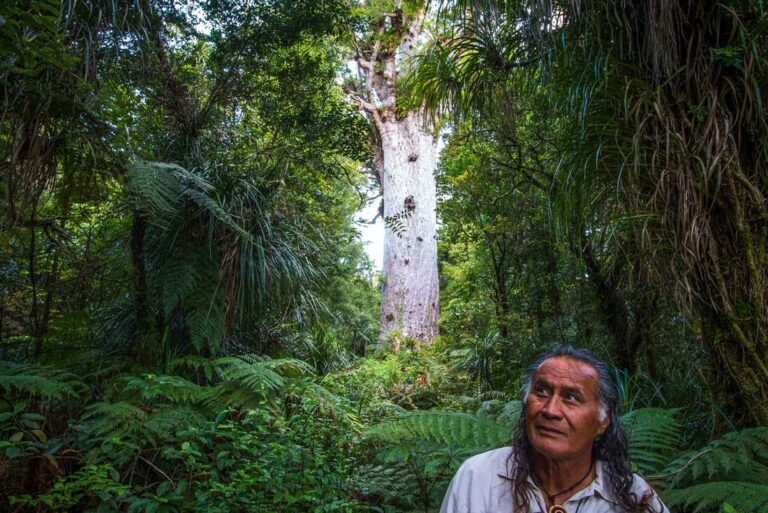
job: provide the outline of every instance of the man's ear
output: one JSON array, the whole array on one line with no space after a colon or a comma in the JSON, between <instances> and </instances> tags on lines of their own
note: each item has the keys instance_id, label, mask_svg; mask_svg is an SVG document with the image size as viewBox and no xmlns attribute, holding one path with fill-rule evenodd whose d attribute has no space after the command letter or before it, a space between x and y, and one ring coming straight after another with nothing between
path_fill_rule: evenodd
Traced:
<instances>
[{"instance_id":1,"label":"man's ear","mask_svg":"<svg viewBox=\"0 0 768 513\"><path fill-rule=\"evenodd\" d=\"M600 423L597 434L599 436L603 435L605 431L606 431L610 424L610 417L606 415L606 418L600 422Z\"/></svg>"}]
</instances>

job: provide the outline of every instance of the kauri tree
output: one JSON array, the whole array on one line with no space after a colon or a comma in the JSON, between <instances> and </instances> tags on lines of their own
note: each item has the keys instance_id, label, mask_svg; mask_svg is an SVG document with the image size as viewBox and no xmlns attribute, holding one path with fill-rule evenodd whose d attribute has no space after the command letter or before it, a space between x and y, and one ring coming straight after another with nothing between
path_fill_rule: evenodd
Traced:
<instances>
[{"instance_id":1,"label":"kauri tree","mask_svg":"<svg viewBox=\"0 0 768 513\"><path fill-rule=\"evenodd\" d=\"M389 2L387 6L376 4L361 8L363 19L361 30L355 33L355 58L361 80L348 90L351 98L371 120L374 126L375 172L383 193L383 213L386 225L383 273L384 280L381 313L381 340L390 341L396 351L403 337L430 343L437 333L438 297L436 222L436 189L434 175L437 157L436 137L427 129L422 110L408 108L403 101L398 102L398 78L415 51L425 18L425 6L420 2Z\"/></svg>"}]
</instances>

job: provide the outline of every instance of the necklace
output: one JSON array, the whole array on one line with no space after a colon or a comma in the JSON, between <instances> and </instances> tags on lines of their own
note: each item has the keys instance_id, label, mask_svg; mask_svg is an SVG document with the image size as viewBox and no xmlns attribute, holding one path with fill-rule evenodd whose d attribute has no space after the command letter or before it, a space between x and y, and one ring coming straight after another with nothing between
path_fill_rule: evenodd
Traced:
<instances>
[{"instance_id":1,"label":"necklace","mask_svg":"<svg viewBox=\"0 0 768 513\"><path fill-rule=\"evenodd\" d=\"M571 486L556 493L550 493L541 483L537 483L541 489L547 496L551 505L548 510L548 513L568 513L562 504L555 504L555 498L572 491L576 488L591 474L594 467L594 462L592 462L585 475Z\"/></svg>"}]
</instances>

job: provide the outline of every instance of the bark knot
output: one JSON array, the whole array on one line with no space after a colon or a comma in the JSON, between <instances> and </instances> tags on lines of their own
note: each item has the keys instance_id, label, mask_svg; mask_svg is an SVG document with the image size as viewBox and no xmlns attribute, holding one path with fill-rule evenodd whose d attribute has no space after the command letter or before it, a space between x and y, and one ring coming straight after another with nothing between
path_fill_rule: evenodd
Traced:
<instances>
[{"instance_id":1,"label":"bark knot","mask_svg":"<svg viewBox=\"0 0 768 513\"><path fill-rule=\"evenodd\" d=\"M408 195L404 200L404 208L406 212L413 212L416 208L416 203L414 198L413 195Z\"/></svg>"},{"instance_id":2,"label":"bark knot","mask_svg":"<svg viewBox=\"0 0 768 513\"><path fill-rule=\"evenodd\" d=\"M419 156L420 155L416 152L413 152L409 154L408 159L409 162L414 162L418 160Z\"/></svg>"}]
</instances>

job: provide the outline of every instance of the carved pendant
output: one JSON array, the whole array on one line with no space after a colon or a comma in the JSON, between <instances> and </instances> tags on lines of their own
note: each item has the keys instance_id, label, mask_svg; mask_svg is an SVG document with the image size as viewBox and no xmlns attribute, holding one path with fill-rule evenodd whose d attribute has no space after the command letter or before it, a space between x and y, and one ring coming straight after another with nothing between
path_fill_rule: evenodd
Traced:
<instances>
[{"instance_id":1,"label":"carved pendant","mask_svg":"<svg viewBox=\"0 0 768 513\"><path fill-rule=\"evenodd\" d=\"M549 508L548 513L567 513L566 509L561 505L553 505Z\"/></svg>"}]
</instances>

